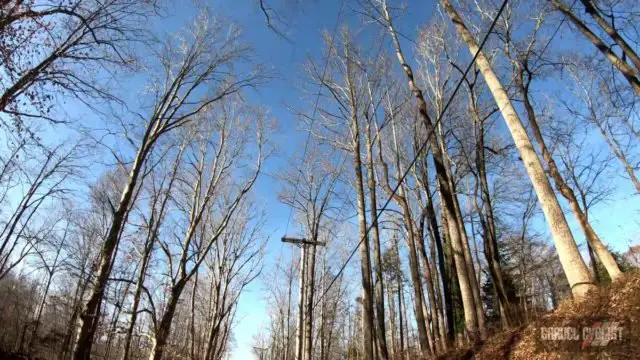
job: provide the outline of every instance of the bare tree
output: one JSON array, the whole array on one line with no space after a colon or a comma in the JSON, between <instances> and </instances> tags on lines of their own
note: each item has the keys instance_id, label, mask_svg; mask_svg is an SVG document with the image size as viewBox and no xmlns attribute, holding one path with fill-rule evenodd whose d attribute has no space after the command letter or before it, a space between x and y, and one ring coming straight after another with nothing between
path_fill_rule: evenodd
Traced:
<instances>
[{"instance_id":1,"label":"bare tree","mask_svg":"<svg viewBox=\"0 0 640 360\"><path fill-rule=\"evenodd\" d=\"M339 40L334 38L328 42L325 56L327 56L327 71L322 71L311 63L310 70L312 80L328 92L326 108L319 108L318 113L323 118L322 131L312 130L317 138L337 148L350 153L352 157L355 179L354 186L356 197L356 207L358 215L358 222L360 245L361 276L363 291L362 305L364 322L362 344L364 356L368 358L374 358L374 323L373 294L371 260L369 234L367 230L366 207L362 153L363 112L369 108L369 97L366 87L366 80L359 59L358 49L352 40L350 32L346 28L341 31Z\"/></svg>"},{"instance_id":2,"label":"bare tree","mask_svg":"<svg viewBox=\"0 0 640 360\"><path fill-rule=\"evenodd\" d=\"M634 70L625 60L621 58L596 34L568 7L560 0L552 0L553 5L567 18L569 19L583 36L597 48L606 58L623 76L631 86L637 97L640 96L640 80L639 75L640 69ZM605 25L604 30L609 29L609 35L613 37L617 44L621 46L626 56L631 55L632 61L638 60L637 55L631 51L629 47L610 27L606 26L606 22L599 21L600 26ZM597 13L589 10L593 9L591 1L580 1L587 6L586 11L597 18Z\"/></svg>"},{"instance_id":3,"label":"bare tree","mask_svg":"<svg viewBox=\"0 0 640 360\"><path fill-rule=\"evenodd\" d=\"M30 254L34 254L42 239L38 233L47 229L43 224L43 212L51 205L53 200L63 198L68 191L67 183L76 171L80 170L78 163L80 146L67 146L63 144L50 149L37 145L31 145L25 140L9 141L10 151L7 157L1 160L0 177L0 202L5 207L0 222L0 280L4 277Z\"/></svg>"},{"instance_id":4,"label":"bare tree","mask_svg":"<svg viewBox=\"0 0 640 360\"><path fill-rule=\"evenodd\" d=\"M523 160L526 170L539 198L541 207L544 213L553 236L559 256L566 274L572 287L573 294L578 298L583 298L589 290L594 288L593 282L572 235L556 196L539 159L533 148L531 141L518 114L512 104L510 99L488 59L456 10L448 0L440 1L451 19L456 29L467 45L471 54L476 57L476 63L500 110Z\"/></svg>"},{"instance_id":5,"label":"bare tree","mask_svg":"<svg viewBox=\"0 0 640 360\"><path fill-rule=\"evenodd\" d=\"M571 114L580 118L593 125L608 146L610 150L616 157L619 161L625 172L633 184L637 192L640 193L640 181L636 175L638 167L637 161L632 156L634 147L637 143L625 127L627 117L631 116L628 112L620 109L612 102L610 98L605 97L595 96L595 92L601 93L598 90L604 85L600 81L593 76L583 76L574 71L573 76L577 85L575 93L576 97L582 102L582 106L578 108L574 106L567 104L565 106Z\"/></svg>"},{"instance_id":6,"label":"bare tree","mask_svg":"<svg viewBox=\"0 0 640 360\"><path fill-rule=\"evenodd\" d=\"M105 1L79 0L64 1L60 0L35 1L31 0L10 0L0 3L0 44L2 63L0 70L2 77L0 81L0 112L11 115L17 128L21 131L25 119L40 118L56 123L61 120L51 115L54 100L64 94L72 96L92 107L93 98L117 100L97 75L101 73L108 74L133 65L135 55L130 50L132 44L144 41L144 19L155 11L155 0L109 0Z\"/></svg>"},{"instance_id":7,"label":"bare tree","mask_svg":"<svg viewBox=\"0 0 640 360\"><path fill-rule=\"evenodd\" d=\"M151 92L149 96L153 103L148 115L138 114L143 121L141 126L143 130L141 138L135 139L127 135L127 140L135 149L135 157L129 168L127 180L118 203L111 205L113 214L108 233L102 245L100 265L96 273L96 281L80 317L80 327L74 352L74 359L89 359L93 337L90 330L97 319L97 310L102 299L105 287L109 277L112 262L117 251L119 235L124 227L130 210L134 192L143 176L143 167L159 139L172 131L196 120L196 115L211 105L247 86L255 85L259 78L258 73L236 74L231 65L247 54L248 48L240 43L240 31L221 21L210 19L205 15L201 15L192 31L168 40L159 54L159 64L160 76L151 81Z\"/></svg>"},{"instance_id":8,"label":"bare tree","mask_svg":"<svg viewBox=\"0 0 640 360\"><path fill-rule=\"evenodd\" d=\"M553 180L557 190L567 201L577 221L589 244L589 248L594 250L605 266L612 279L618 278L621 274L619 267L606 247L589 222L572 188L561 174L550 150L542 134L532 96L533 81L543 74L541 73L555 64L546 60L541 52L545 50L546 45L538 44L538 32L544 20L541 15L537 20L527 43L520 45L509 41L506 45L506 54L510 57L513 67L515 84L522 98L531 129L538 144L543 161L547 164L547 172ZM513 26L506 25L506 39L512 39ZM537 49L543 45L545 48Z\"/></svg>"},{"instance_id":9,"label":"bare tree","mask_svg":"<svg viewBox=\"0 0 640 360\"><path fill-rule=\"evenodd\" d=\"M436 132L438 124L434 124L429 113L423 91L417 85L412 68L407 61L402 50L398 35L393 23L393 16L386 1L370 1L367 8L373 14L369 15L387 29L390 35L398 62L405 74L410 89L416 100L419 116L426 131L432 157L435 167L441 200L441 207L446 220L448 237L451 242L457 275L462 296L465 315L465 323L467 332L472 342L476 342L486 335L485 329L479 322L473 284L475 277L473 265L467 262L464 240L466 236L461 235L461 220L456 209L455 191L452 187L453 182Z\"/></svg>"},{"instance_id":10,"label":"bare tree","mask_svg":"<svg viewBox=\"0 0 640 360\"><path fill-rule=\"evenodd\" d=\"M31 353L32 348L34 341L38 338L38 334L44 309L47 303L49 293L54 277L61 269L65 264L65 260L63 250L70 232L70 225L67 221L62 230L62 234L58 234L54 231L46 235L48 239L44 239L48 244L47 248L40 249L36 249L36 253L45 271L45 281L41 299L34 316L30 339L27 345L27 353Z\"/></svg>"},{"instance_id":11,"label":"bare tree","mask_svg":"<svg viewBox=\"0 0 640 360\"><path fill-rule=\"evenodd\" d=\"M199 269L216 243L224 239L233 228L238 210L244 202L260 173L264 158L269 153L263 151L266 142L267 128L262 114L248 109L240 103L230 102L217 104L196 116L202 117L182 129L180 135L185 151L179 150L181 165L175 174L177 186L170 190L173 216L163 226L169 226L168 235L162 236L158 242L166 267L164 282L168 296L162 309L153 306L157 313L153 315L153 341L151 359L162 359L168 340L178 303L187 284ZM240 252L236 256L238 260L245 252ZM219 276L230 276L233 274L222 274Z\"/></svg>"}]
</instances>

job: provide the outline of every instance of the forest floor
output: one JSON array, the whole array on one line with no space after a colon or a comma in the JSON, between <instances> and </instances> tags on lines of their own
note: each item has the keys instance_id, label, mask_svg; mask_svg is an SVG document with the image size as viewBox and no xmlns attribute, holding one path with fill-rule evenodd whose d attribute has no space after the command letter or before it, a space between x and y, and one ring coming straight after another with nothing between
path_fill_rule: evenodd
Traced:
<instances>
[{"instance_id":1,"label":"forest floor","mask_svg":"<svg viewBox=\"0 0 640 360\"><path fill-rule=\"evenodd\" d=\"M587 359L640 359L640 273L628 274L613 284L589 293L587 299L581 302L566 300L553 312L543 316L527 325L495 334L478 346L461 349L439 356L438 360L468 359L485 360L511 359L516 360L539 360L556 359L560 360Z\"/></svg>"}]
</instances>

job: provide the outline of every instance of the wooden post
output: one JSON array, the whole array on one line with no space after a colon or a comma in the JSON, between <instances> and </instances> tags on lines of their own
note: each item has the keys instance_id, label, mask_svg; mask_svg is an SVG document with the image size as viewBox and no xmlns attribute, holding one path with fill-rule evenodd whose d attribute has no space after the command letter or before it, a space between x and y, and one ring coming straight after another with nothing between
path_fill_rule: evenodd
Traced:
<instances>
[{"instance_id":1,"label":"wooden post","mask_svg":"<svg viewBox=\"0 0 640 360\"><path fill-rule=\"evenodd\" d=\"M285 236L281 238L282 242L294 244L301 248L300 263L299 301L298 310L296 336L296 347L295 360L304 360L305 326L305 313L305 291L307 272L307 246L312 245L314 248L318 245L322 246L326 245L322 242L308 240L304 238L294 238Z\"/></svg>"}]
</instances>

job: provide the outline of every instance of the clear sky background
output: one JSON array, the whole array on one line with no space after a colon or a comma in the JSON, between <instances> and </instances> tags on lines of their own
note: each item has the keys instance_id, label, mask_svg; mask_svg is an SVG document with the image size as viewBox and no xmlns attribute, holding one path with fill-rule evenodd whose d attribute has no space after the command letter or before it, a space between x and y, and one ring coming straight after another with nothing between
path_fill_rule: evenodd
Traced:
<instances>
[{"instance_id":1,"label":"clear sky background","mask_svg":"<svg viewBox=\"0 0 640 360\"><path fill-rule=\"evenodd\" d=\"M341 20L358 25L359 21L351 8L353 1L343 0L304 0L298 5L296 1L280 0L270 0L270 4L282 9L290 23L280 28L286 32L289 40L284 39L268 29L257 0L199 0L211 6L213 14L232 19L244 29L244 36L255 48L255 58L274 71L276 77L265 86L247 95L252 102L267 107L279 125L273 141L280 146L278 156L265 165L265 174L256 185L257 200L264 204L269 216L266 229L270 237L265 258L265 272L272 271L274 263L283 253L285 259L290 252L287 248L283 252L280 238L284 233L290 209L279 202L276 197L280 187L271 175L283 170L286 160L292 157L294 151L302 151L306 137L304 127L287 109L287 105L298 107L307 104L300 89L300 80L303 76L302 64L310 58L318 59L323 47L322 31L333 29L341 6ZM612 201L594 208L590 216L597 232L616 250L625 251L631 242L637 243L640 238L637 216L640 209L630 182L614 176L610 180L617 188ZM231 360L248 360L254 358L252 354L253 337L268 320L265 285L259 277L241 297L237 315L237 325L234 330L235 346ZM432 0L409 0L406 15L396 24L400 32L414 39L417 28L432 16L435 6ZM168 9L169 16L153 24L158 32L173 32L191 21L196 14L190 0L178 0ZM546 227L539 217L534 223L538 231L546 234ZM567 216L577 238L582 242L580 233L572 217ZM566 39L557 39L559 46L570 46ZM411 47L409 42L402 40L408 53ZM130 82L140 85L134 77Z\"/></svg>"}]
</instances>

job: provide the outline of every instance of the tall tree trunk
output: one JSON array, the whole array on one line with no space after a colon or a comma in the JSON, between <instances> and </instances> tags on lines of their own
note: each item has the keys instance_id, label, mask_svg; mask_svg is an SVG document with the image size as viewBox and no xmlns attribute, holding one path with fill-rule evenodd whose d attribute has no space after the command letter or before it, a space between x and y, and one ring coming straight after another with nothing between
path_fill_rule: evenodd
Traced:
<instances>
[{"instance_id":1,"label":"tall tree trunk","mask_svg":"<svg viewBox=\"0 0 640 360\"><path fill-rule=\"evenodd\" d=\"M502 114L515 142L538 197L542 209L552 234L558 254L573 293L576 298L584 299L588 291L595 289L595 286L567 223L559 203L528 135L508 95L502 86L489 61L479 47L473 36L451 4L450 0L440 0L442 4L473 56L477 54L476 62Z\"/></svg>"},{"instance_id":2,"label":"tall tree trunk","mask_svg":"<svg viewBox=\"0 0 640 360\"><path fill-rule=\"evenodd\" d=\"M523 98L524 104L532 131L540 148L542 156L547 164L549 174L554 181L556 188L568 202L573 213L581 229L584 234L590 248L593 249L607 271L612 281L618 279L622 274L615 260L609 251L590 224L585 213L581 207L577 198L574 192L560 172L555 161L547 147L540 128L537 121L537 117L529 95L529 83L525 82L525 73L526 69L524 65L520 63L516 83Z\"/></svg>"},{"instance_id":3,"label":"tall tree trunk","mask_svg":"<svg viewBox=\"0 0 640 360\"><path fill-rule=\"evenodd\" d=\"M147 129L140 148L139 148L131 170L129 174L127 183L123 191L117 208L113 213L110 227L104 242L101 248L99 266L91 293L80 315L80 325L75 345L73 359L76 360L89 360L90 358L93 341L93 333L91 330L94 326L97 319L98 309L102 300L111 270L111 266L116 254L119 240L120 234L125 224L138 180L143 164L150 149L151 144L147 144L148 141L150 129Z\"/></svg>"},{"instance_id":4,"label":"tall tree trunk","mask_svg":"<svg viewBox=\"0 0 640 360\"><path fill-rule=\"evenodd\" d=\"M439 147L436 132L427 111L427 105L422 92L415 83L412 70L406 61L403 54L385 2L383 6L384 16L390 33L398 60L407 77L408 84L417 101L420 116L426 129L437 176L441 198L441 206L447 220L449 235L453 251L453 255L456 265L456 269L462 297L465 316L465 323L466 329L472 342L480 341L478 330L478 320L471 283L465 262L464 251L456 217L454 206L453 194L450 188L448 176Z\"/></svg>"},{"instance_id":5,"label":"tall tree trunk","mask_svg":"<svg viewBox=\"0 0 640 360\"><path fill-rule=\"evenodd\" d=\"M483 204L483 208L478 207L479 214L483 231L485 255L498 299L503 327L508 328L514 324L513 313L511 306L511 300L508 295L505 285L497 239L497 235L491 195L487 178L486 165L484 133L484 122L480 117L474 102L472 110L477 130L475 152L476 166Z\"/></svg>"},{"instance_id":6,"label":"tall tree trunk","mask_svg":"<svg viewBox=\"0 0 640 360\"><path fill-rule=\"evenodd\" d=\"M374 285L375 289L376 319L376 334L379 353L379 359L387 360L389 357L386 339L385 305L384 302L384 281L382 269L382 263L380 239L377 216L378 207L377 209L376 186L374 168L373 143L371 137L371 126L370 122L367 126L366 136L368 181L370 205L372 220L371 228L374 257L374 266L375 280ZM376 119L370 119L370 121L376 121Z\"/></svg>"},{"instance_id":7,"label":"tall tree trunk","mask_svg":"<svg viewBox=\"0 0 640 360\"><path fill-rule=\"evenodd\" d=\"M353 150L352 148L355 176L355 189L357 197L357 204L359 231L360 239L361 276L363 291L362 303L363 309L363 330L362 347L365 358L372 359L374 355L373 344L374 317L373 300L373 291L371 281L371 267L369 237L367 233L366 207L364 195L364 189L361 156L360 129L354 101L352 101L352 121L351 128L353 139Z\"/></svg>"},{"instance_id":8,"label":"tall tree trunk","mask_svg":"<svg viewBox=\"0 0 640 360\"><path fill-rule=\"evenodd\" d=\"M576 26L576 27L606 58L625 78L629 83L637 95L640 96L640 80L635 72L624 60L620 58L592 31L568 8L559 0L552 0L552 2L558 10Z\"/></svg>"},{"instance_id":9,"label":"tall tree trunk","mask_svg":"<svg viewBox=\"0 0 640 360\"><path fill-rule=\"evenodd\" d=\"M151 256L151 244L147 243L145 246L145 250L142 258L142 262L136 283L131 310L131 317L126 331L123 348L123 353L122 360L129 360L130 356L132 339L135 326L138 316L138 309L140 302L146 276L146 273Z\"/></svg>"},{"instance_id":10,"label":"tall tree trunk","mask_svg":"<svg viewBox=\"0 0 640 360\"><path fill-rule=\"evenodd\" d=\"M185 282L178 282L173 287L169 296L166 307L155 332L149 359L152 360L161 360L164 355L165 348L169 339L173 320L180 296L185 285Z\"/></svg>"}]
</instances>

